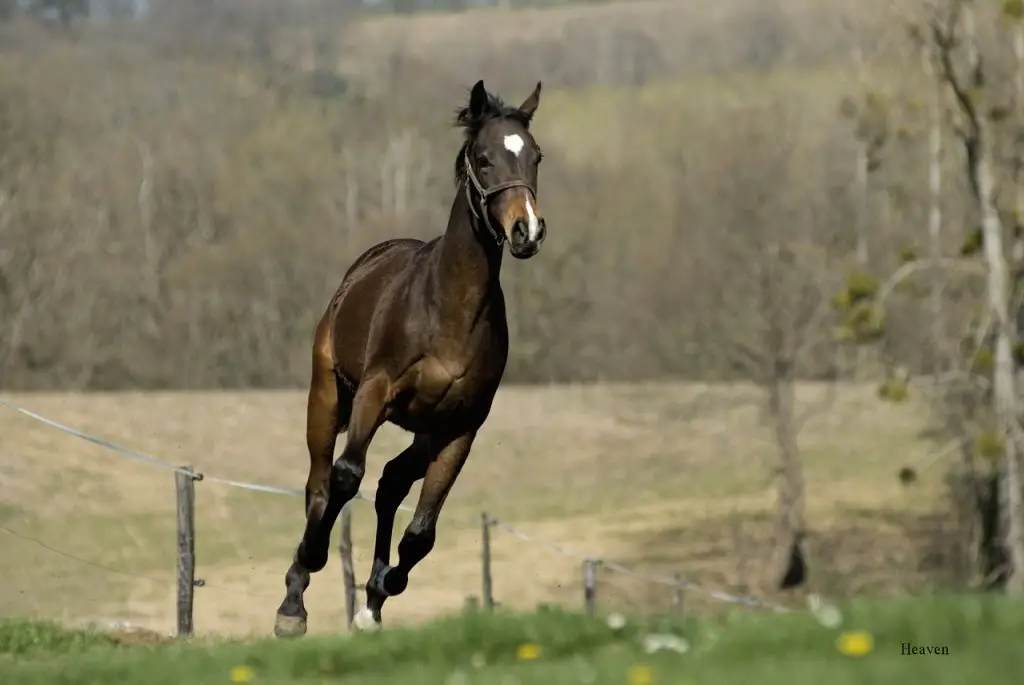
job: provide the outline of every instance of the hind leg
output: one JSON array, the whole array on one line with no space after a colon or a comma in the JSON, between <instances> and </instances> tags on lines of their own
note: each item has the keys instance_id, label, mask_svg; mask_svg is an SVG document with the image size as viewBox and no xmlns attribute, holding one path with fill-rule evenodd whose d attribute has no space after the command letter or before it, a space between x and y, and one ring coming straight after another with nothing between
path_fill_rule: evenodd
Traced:
<instances>
[{"instance_id":1,"label":"hind leg","mask_svg":"<svg viewBox=\"0 0 1024 685\"><path fill-rule=\"evenodd\" d=\"M382 586L383 579L390 568L391 547L395 515L401 503L409 493L413 484L425 476L432 455L429 438L424 435L417 435L412 445L386 464L378 483L375 504L377 520L373 565L366 587L366 604L354 618L354 627L361 630L375 628L381 621L381 610L387 595Z\"/></svg>"},{"instance_id":2,"label":"hind leg","mask_svg":"<svg viewBox=\"0 0 1024 685\"><path fill-rule=\"evenodd\" d=\"M474 432L434 443L439 447L435 458L429 461L415 512L398 545L399 562L396 567L384 567L376 570L369 584L384 597L400 595L407 588L410 571L433 549L436 535L436 525L443 505L468 456L475 436ZM356 624L357 628L375 628L379 626L379 613L375 616L369 606L361 611Z\"/></svg>"},{"instance_id":3,"label":"hind leg","mask_svg":"<svg viewBox=\"0 0 1024 685\"><path fill-rule=\"evenodd\" d=\"M303 601L303 595L310 582L310 574L320 571L327 563L329 542L321 533L321 523L327 507L330 470L338 432L345 429L351 409L352 395L340 382L328 364L315 356L307 406L307 443L310 459L309 473L305 490L306 524L302 540L297 548L293 562L286 575L286 596L279 608L274 632L278 637L297 636L305 634L307 614Z\"/></svg>"}]
</instances>

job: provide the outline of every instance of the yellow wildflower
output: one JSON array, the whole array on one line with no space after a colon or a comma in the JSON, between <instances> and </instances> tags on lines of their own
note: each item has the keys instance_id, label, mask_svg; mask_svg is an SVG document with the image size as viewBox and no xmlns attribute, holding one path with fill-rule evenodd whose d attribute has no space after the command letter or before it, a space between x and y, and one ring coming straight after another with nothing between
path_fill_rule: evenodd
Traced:
<instances>
[{"instance_id":1,"label":"yellow wildflower","mask_svg":"<svg viewBox=\"0 0 1024 685\"><path fill-rule=\"evenodd\" d=\"M628 676L628 681L629 685L651 685L653 681L653 673L651 668L645 665L634 665L629 669Z\"/></svg>"},{"instance_id":2,"label":"yellow wildflower","mask_svg":"<svg viewBox=\"0 0 1024 685\"><path fill-rule=\"evenodd\" d=\"M836 648L844 655L857 657L866 655L872 651L873 647L873 640L871 635L865 631L853 631L841 633L836 642Z\"/></svg>"},{"instance_id":3,"label":"yellow wildflower","mask_svg":"<svg viewBox=\"0 0 1024 685\"><path fill-rule=\"evenodd\" d=\"M540 657L540 648L537 644L527 643L519 646L517 650L517 657L522 660L534 660Z\"/></svg>"},{"instance_id":4,"label":"yellow wildflower","mask_svg":"<svg viewBox=\"0 0 1024 685\"><path fill-rule=\"evenodd\" d=\"M245 665L239 665L232 668L230 672L230 678L233 683L247 683L252 680L254 674L253 669Z\"/></svg>"}]
</instances>

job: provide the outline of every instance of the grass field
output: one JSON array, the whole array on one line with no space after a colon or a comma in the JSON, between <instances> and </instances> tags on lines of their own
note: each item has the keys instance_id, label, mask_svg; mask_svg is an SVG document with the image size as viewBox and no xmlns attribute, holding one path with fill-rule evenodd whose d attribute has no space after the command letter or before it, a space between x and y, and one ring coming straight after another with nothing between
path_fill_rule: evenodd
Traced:
<instances>
[{"instance_id":1,"label":"grass field","mask_svg":"<svg viewBox=\"0 0 1024 685\"><path fill-rule=\"evenodd\" d=\"M504 389L442 516L436 549L415 572L408 592L385 607L386 625L416 622L460 609L466 595L480 593L479 513L483 510L540 539L560 543L577 552L624 563L653 574L680 573L717 589L756 591L770 537L775 453L769 429L760 421L759 394L754 387L651 384ZM73 622L126 620L167 633L173 628L175 548L174 489L171 473L131 461L6 410L0 412L0 590L0 614L52 618ZM814 415L800 435L807 470L812 590L836 596L864 593L891 596L942 585L942 576L931 567L949 542L939 510L947 509L942 478L951 455L937 459L938 445L928 437L925 409L912 403L895 407L878 402L871 385L838 388L829 410ZM176 464L189 464L218 476L300 489L306 480L303 392L210 393L22 395L13 398L37 412ZM201 633L268 634L282 590L283 576L303 524L299 498L241 491L202 481L197 486L198 575L208 583L196 593L196 629ZM531 611L539 602L580 607L579 561L497 531L493 533L495 598L509 608ZM664 608L670 597L664 588L609 573L600 574L599 606L636 611ZM337 556L307 591L311 632L333 632L342 624L343 602ZM358 580L368 573L374 521L371 506L354 503L354 539ZM372 492L381 467L409 438L386 426L372 445L364 491ZM808 384L798 390L802 406L823 405L830 394L825 387ZM901 487L895 473L902 466L916 467L922 477L913 487ZM693 611L709 609L695 596L686 600ZM398 532L407 524L409 515L399 514Z\"/></svg>"},{"instance_id":2,"label":"grass field","mask_svg":"<svg viewBox=\"0 0 1024 685\"><path fill-rule=\"evenodd\" d=\"M718 621L666 620L628 623L615 629L600 621L557 611L529 615L469 614L418 627L350 637L313 637L294 642L264 640L248 643L200 640L193 643L131 644L110 634L65 631L54 625L17 622L0 623L0 681L8 685L118 685L144 682L148 685L202 685L244 681L268 685L328 683L366 684L389 683L465 685L492 683L506 685L525 683L611 685L705 684L854 685L875 682L934 685L976 682L991 685L1017 683L1024 656L1018 647L1024 636L1024 605L999 596L862 603L845 608L843 625L826 629L808 611L786 616L740 613ZM903 643L940 649L941 654L901 655ZM649 650L653 634L662 645L670 635L685 649ZM860 653L839 652L852 635L860 636Z\"/></svg>"}]
</instances>

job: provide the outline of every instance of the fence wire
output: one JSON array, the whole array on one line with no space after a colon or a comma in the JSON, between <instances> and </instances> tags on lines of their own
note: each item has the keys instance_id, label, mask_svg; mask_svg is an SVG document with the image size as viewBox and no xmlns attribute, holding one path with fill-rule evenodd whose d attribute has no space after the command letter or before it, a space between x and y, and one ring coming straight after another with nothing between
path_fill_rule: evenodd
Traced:
<instances>
[{"instance_id":1,"label":"fence wire","mask_svg":"<svg viewBox=\"0 0 1024 685\"><path fill-rule=\"evenodd\" d=\"M739 595L705 587L693 581L679 577L660 577L647 574L617 562L578 552L562 544L538 538L496 518L488 518L489 526L523 542L542 548L562 557L579 561L596 563L601 570L642 582L666 587L681 592L697 594L718 602L755 609L769 610L786 614L790 609L753 596ZM290 496L304 496L301 490L225 478L185 468L88 433L40 414L8 400L0 398L0 405L63 433L98 446L118 455L145 465L172 472L185 474L205 483L214 483L239 490ZM0 530L23 541L32 543L52 553L88 566L114 573L139 578L138 574L128 572L69 553L4 525L0 525ZM203 587L215 592L277 600L277 596L228 587L224 584L203 582ZM372 503L375 497L360 491L355 499ZM152 582L174 585L174 578L161 579L151 578ZM399 511L414 512L412 507L402 505Z\"/></svg>"}]
</instances>

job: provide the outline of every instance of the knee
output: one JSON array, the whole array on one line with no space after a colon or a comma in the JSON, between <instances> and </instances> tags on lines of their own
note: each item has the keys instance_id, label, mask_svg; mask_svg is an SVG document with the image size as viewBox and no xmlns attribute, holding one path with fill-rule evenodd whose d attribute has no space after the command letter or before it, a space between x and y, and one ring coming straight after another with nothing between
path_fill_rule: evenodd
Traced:
<instances>
[{"instance_id":1,"label":"knee","mask_svg":"<svg viewBox=\"0 0 1024 685\"><path fill-rule=\"evenodd\" d=\"M340 458L331 468L331 484L332 496L335 492L347 501L355 496L358 492L365 470L362 466Z\"/></svg>"}]
</instances>

